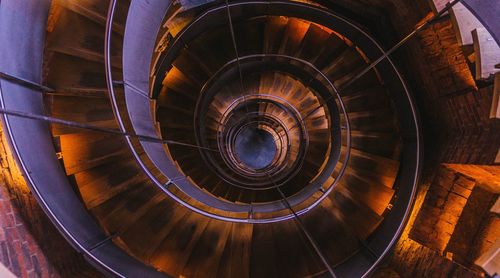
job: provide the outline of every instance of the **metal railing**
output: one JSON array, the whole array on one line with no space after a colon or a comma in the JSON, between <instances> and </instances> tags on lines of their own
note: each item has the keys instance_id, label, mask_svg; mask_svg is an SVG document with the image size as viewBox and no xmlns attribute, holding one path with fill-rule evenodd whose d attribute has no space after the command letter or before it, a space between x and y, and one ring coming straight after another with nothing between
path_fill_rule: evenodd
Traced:
<instances>
[{"instance_id":1,"label":"metal railing","mask_svg":"<svg viewBox=\"0 0 500 278\"><path fill-rule=\"evenodd\" d=\"M267 208L274 211L281 206L281 210L289 210L286 206L279 201L274 202L274 204L265 203L259 211L259 204L237 204L231 203L230 206L235 207L240 207L237 217L227 217L228 210L221 209L219 214L207 211L199 207L184 200L173 192L179 190L171 190L171 187L175 187L189 196L185 189L176 185L176 178L172 179L163 175L158 176L153 173L154 164L145 157L138 154L145 150L136 150L141 144L134 144L133 140L140 141L140 138L134 138L126 135L127 143L135 158L143 171L153 182L157 187L170 197L181 204L190 209L205 216L220 220L226 221L248 223L270 223L287 220L306 213L323 201L333 189L340 180L348 164L349 156L349 150L342 162L342 166L333 183L325 187L322 182L314 183L317 187L315 191L319 191L322 195L319 199L315 199L305 208L299 210L294 213L290 212L284 215L266 218L255 218L254 213L265 210ZM108 21L106 27L105 54L106 64L106 77L110 98L112 102L113 111L123 133L132 133L133 126L128 126L124 123L130 121L124 120L118 104L115 88L115 84L125 84L120 80L113 80L111 62L111 36L115 9L118 1L116 0L111 0L108 15ZM341 97L333 83L318 69L312 64L299 58L283 55L277 55L263 54L244 57L238 57L234 60L229 62L219 70L223 71L227 67L242 60L268 57L283 58L300 63L307 67L311 68L314 72L321 76L328 85L339 103L346 122L345 128L343 130L347 135L345 144L350 151L350 127L347 113ZM190 29L190 27L202 18L197 18L186 27L177 39ZM302 205L306 202L303 198L293 198L291 203ZM211 203L206 199L198 201L214 208L218 207L217 203ZM202 16L208 16L210 12L224 7L218 7L205 12ZM321 176L328 177L332 175L333 167L329 167L330 172ZM241 219L241 212L246 212L247 217ZM206 149L198 145L192 147L198 147L203 153ZM337 160L330 163L334 167Z\"/></svg>"},{"instance_id":2,"label":"metal railing","mask_svg":"<svg viewBox=\"0 0 500 278\"><path fill-rule=\"evenodd\" d=\"M114 87L121 83L113 79L113 74L111 66L111 40L112 28L118 0L111 0L109 8L106 27L105 48L106 79L114 113L120 127L119 131L96 129L90 125L74 123L27 112L13 111L5 108L1 110L7 123L10 122L5 115L10 115L67 125L85 129L91 129L102 132L114 133L125 137L128 144L140 166L149 178L166 194L176 201L192 210L205 216L227 221L250 223L266 223L294 218L297 219L301 212L303 214L309 210L295 212L291 205L287 206L291 214L277 218L272 221L253 219L253 207L249 206L248 219L224 217L208 212L184 200L168 189L177 181L164 176L156 176L150 168L154 164L141 154L140 141L149 140L162 144L167 143L173 144L177 142L167 142L161 139L138 135L132 132L132 128L121 115L117 94ZM410 211L416 183L420 166L420 135L416 110L411 101L411 97L402 78L390 58L390 54L403 45L420 30L442 15L441 13L434 18L423 24L388 51L384 51L368 34L351 24L356 29L374 43L383 54L380 58L375 60L363 73L364 74L385 61L389 64L390 68L394 69L398 80L404 89L404 94L409 101L410 115L416 127L414 136L415 142L413 151L416 155L413 162L414 168L407 178L400 181L404 186L412 187L404 190L404 199L409 201L401 207L397 214L392 213L396 222L388 229L395 232L388 235L387 244L380 248L380 252L370 252L376 255L373 261L373 265L379 262L395 241L402 230ZM42 91L51 89L44 86L3 72L0 78L10 80L23 86L34 87ZM43 199L39 198L48 213L65 235L69 237L71 242L78 244L79 240L74 237L55 216L50 207ZM92 255L92 252L79 244L78 248L84 250L88 256L117 276L121 276L119 272L115 271L105 263ZM226 6L217 8L229 9L238 5L257 4L271 5L275 3L283 4L283 2L275 2L271 1L261 2L233 3L226 3ZM7 124L9 135L18 156L20 155L11 130L10 124ZM300 3L287 3L287 4L310 9L321 10L321 8L313 7ZM21 167L27 171L24 162L20 160ZM333 17L339 17L327 11L322 11ZM386 227L382 227L381 233L386 232ZM31 184L36 184L28 175ZM345 84L353 84L355 79ZM35 193L40 196L35 187ZM339 18L349 24L345 19ZM368 273L373 267L368 268ZM332 191L333 185L328 192ZM459 2L455 0L452 4ZM288 201L285 196L284 201ZM358 75L356 79L362 76ZM191 146L197 148L200 146Z\"/></svg>"}]
</instances>

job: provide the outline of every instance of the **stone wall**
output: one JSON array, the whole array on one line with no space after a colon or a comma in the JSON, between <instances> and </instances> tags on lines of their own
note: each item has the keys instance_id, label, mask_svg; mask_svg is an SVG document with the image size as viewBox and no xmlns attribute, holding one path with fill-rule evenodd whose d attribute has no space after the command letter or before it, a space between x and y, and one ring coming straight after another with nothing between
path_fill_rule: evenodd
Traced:
<instances>
[{"instance_id":1,"label":"stone wall","mask_svg":"<svg viewBox=\"0 0 500 278\"><path fill-rule=\"evenodd\" d=\"M421 190L418 195L414 210L407 226L402 236L379 270L375 273L374 277L482 277L482 271L473 263L485 252L489 249L500 236L500 217L489 210L498 198L500 190L498 177L499 166L486 166L483 170L496 175L496 179L490 179L479 176L474 177L471 173L478 173L477 168L484 167L469 165L447 165L441 166L434 177L430 182L421 184ZM473 171L464 170L464 167L473 167Z\"/></svg>"},{"instance_id":2,"label":"stone wall","mask_svg":"<svg viewBox=\"0 0 500 278\"><path fill-rule=\"evenodd\" d=\"M426 160L435 162L454 163L492 164L500 147L500 119L489 119L489 114L493 92L493 84L483 82L479 88L474 79L471 65L466 56L467 52L459 45L449 16L445 15L439 20L424 29L393 55L394 59L400 66L417 102L424 127L423 131L426 145ZM396 0L388 0L392 5L390 20L394 28L396 38L403 38L415 27L432 16L431 7L424 1Z\"/></svg>"}]
</instances>

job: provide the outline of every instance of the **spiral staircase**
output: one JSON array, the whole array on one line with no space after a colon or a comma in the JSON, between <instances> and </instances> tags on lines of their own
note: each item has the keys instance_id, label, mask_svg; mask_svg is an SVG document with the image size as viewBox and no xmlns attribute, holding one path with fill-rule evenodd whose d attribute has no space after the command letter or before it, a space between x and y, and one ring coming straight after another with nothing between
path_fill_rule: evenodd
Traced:
<instances>
[{"instance_id":1,"label":"spiral staircase","mask_svg":"<svg viewBox=\"0 0 500 278\"><path fill-rule=\"evenodd\" d=\"M73 246L100 270L109 275L125 277L156 277L171 276L194 277L360 277L370 273L399 236L410 210L420 167L420 137L418 120L408 89L391 59L387 57L373 66L373 62L386 54L381 46L362 28L331 10L314 2L276 1L159 1L43 0L1 1L0 24L3 46L0 52L3 76L1 86L2 108L33 113L85 125L57 124L5 115L4 120L10 142L34 194L55 225Z\"/></svg>"}]
</instances>

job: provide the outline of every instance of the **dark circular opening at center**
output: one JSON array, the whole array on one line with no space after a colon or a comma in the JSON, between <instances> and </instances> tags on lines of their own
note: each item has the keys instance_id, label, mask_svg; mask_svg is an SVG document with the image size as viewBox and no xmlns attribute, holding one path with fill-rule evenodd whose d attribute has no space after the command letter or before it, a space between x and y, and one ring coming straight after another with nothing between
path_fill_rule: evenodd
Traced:
<instances>
[{"instance_id":1,"label":"dark circular opening at center","mask_svg":"<svg viewBox=\"0 0 500 278\"><path fill-rule=\"evenodd\" d=\"M261 169L270 165L275 157L277 151L275 142L273 136L267 131L254 127L249 127L242 130L237 136L235 140L235 154L240 161L248 167L255 169Z\"/></svg>"}]
</instances>

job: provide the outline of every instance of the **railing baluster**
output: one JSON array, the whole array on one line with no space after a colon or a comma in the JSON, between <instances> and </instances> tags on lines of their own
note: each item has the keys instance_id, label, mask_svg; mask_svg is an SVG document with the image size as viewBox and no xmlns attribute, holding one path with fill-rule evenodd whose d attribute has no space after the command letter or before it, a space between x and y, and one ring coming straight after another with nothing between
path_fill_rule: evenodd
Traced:
<instances>
[{"instance_id":1,"label":"railing baluster","mask_svg":"<svg viewBox=\"0 0 500 278\"><path fill-rule=\"evenodd\" d=\"M417 34L424 28L441 17L445 13L462 0L453 0L442 10L430 19L425 22L417 27L410 33L402 39L395 45L385 52L379 58L374 61L366 68L344 84L339 89L340 92L344 91L347 88L353 84L367 73L396 51ZM321 109L322 105L319 106L310 111L303 119L303 121L307 119L320 109ZM325 104L336 98L333 94L332 96L324 100ZM296 128L296 126L293 126L289 129L292 130Z\"/></svg>"},{"instance_id":2,"label":"railing baluster","mask_svg":"<svg viewBox=\"0 0 500 278\"><path fill-rule=\"evenodd\" d=\"M235 35L234 27L233 23L229 4L228 0L225 1L227 13L232 42L234 50L236 57L237 64L240 82L241 92L244 100L246 97L246 92L244 84L243 72L242 71L239 53ZM248 106L245 106L247 114L249 111Z\"/></svg>"},{"instance_id":3,"label":"railing baluster","mask_svg":"<svg viewBox=\"0 0 500 278\"><path fill-rule=\"evenodd\" d=\"M278 192L283 201L288 209L293 214L294 218L293 218L297 224L299 228L303 233L306 237L309 243L312 247L320 259L322 263L327 269L332 278L337 278L333 270L328 261L320 249L317 243L305 226L304 224L287 199L286 195L285 195L278 185L277 187L275 182L269 174L270 173L266 173L270 181L275 185Z\"/></svg>"},{"instance_id":4,"label":"railing baluster","mask_svg":"<svg viewBox=\"0 0 500 278\"><path fill-rule=\"evenodd\" d=\"M220 152L217 150L203 147L187 143L177 141L173 140L166 140L148 136L133 133L129 132L124 132L119 130L99 127L95 126L61 119L52 117L35 114L26 112L10 110L6 109L0 108L0 113L3 114L17 117L47 122L55 124L58 124L70 127L100 132L117 135L130 137L149 142L163 144L170 144L184 146L194 148L201 149L214 152Z\"/></svg>"},{"instance_id":5,"label":"railing baluster","mask_svg":"<svg viewBox=\"0 0 500 278\"><path fill-rule=\"evenodd\" d=\"M2 72L0 72L0 78L9 81L16 83L23 86L37 90L41 92L54 92L55 90L46 86L31 81L20 77L9 74Z\"/></svg>"}]
</instances>

